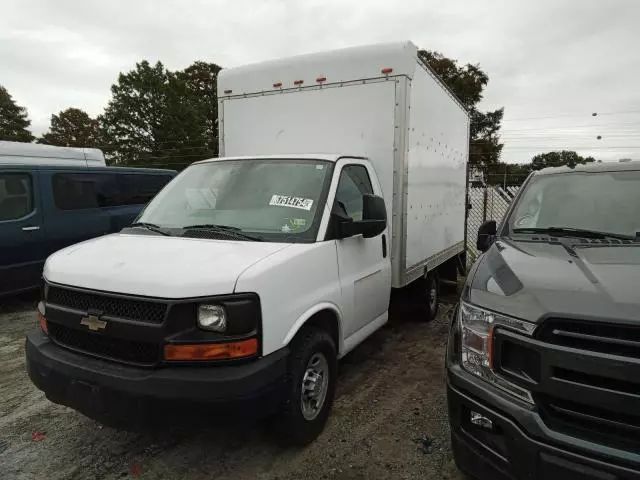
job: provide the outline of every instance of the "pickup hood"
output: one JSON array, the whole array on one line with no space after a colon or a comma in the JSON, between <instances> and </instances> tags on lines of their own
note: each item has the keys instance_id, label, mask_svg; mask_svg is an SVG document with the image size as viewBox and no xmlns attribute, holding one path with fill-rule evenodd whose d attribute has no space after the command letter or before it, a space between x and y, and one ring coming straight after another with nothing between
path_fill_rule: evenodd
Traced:
<instances>
[{"instance_id":1,"label":"pickup hood","mask_svg":"<svg viewBox=\"0 0 640 480\"><path fill-rule=\"evenodd\" d=\"M289 246L289 244L191 239L174 237L122 234L114 234L93 239L64 249L51 255L45 264L44 276L50 282L104 291L165 298L184 298L233 293L239 275L253 264Z\"/></svg>"},{"instance_id":2,"label":"pickup hood","mask_svg":"<svg viewBox=\"0 0 640 480\"><path fill-rule=\"evenodd\" d=\"M479 259L472 272L473 277L465 289L463 297L478 305L500 312L534 322L540 322L547 317L558 316L569 318L616 320L625 323L640 323L640 296L638 288L640 281L640 244L622 245L602 245L580 246L575 239L562 239L558 241L518 241L503 239L496 241L489 251Z\"/></svg>"}]
</instances>

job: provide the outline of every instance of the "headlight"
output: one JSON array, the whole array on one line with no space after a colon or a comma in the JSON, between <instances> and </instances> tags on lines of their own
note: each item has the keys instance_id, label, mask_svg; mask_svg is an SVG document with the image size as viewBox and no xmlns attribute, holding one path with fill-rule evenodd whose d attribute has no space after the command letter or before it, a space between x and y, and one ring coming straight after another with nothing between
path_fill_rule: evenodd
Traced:
<instances>
[{"instance_id":1,"label":"headlight","mask_svg":"<svg viewBox=\"0 0 640 480\"><path fill-rule=\"evenodd\" d=\"M227 327L227 320L225 311L223 307L219 305L205 304L200 304L198 307L198 324L200 328L207 330L219 332L225 332Z\"/></svg>"},{"instance_id":2,"label":"headlight","mask_svg":"<svg viewBox=\"0 0 640 480\"><path fill-rule=\"evenodd\" d=\"M461 335L461 362L464 369L492 384L528 402L533 403L530 392L510 382L499 375L493 369L493 348L494 330L497 326L521 332L530 335L535 330L535 325L524 321L485 310L461 301L459 311L458 318Z\"/></svg>"}]
</instances>

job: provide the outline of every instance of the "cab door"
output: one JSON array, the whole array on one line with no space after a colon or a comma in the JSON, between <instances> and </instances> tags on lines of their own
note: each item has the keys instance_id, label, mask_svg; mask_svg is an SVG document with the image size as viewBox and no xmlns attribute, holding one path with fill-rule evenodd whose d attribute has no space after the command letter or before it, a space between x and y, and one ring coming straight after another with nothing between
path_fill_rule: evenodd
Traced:
<instances>
[{"instance_id":1,"label":"cab door","mask_svg":"<svg viewBox=\"0 0 640 480\"><path fill-rule=\"evenodd\" d=\"M346 312L345 319L349 319L344 326L345 339L361 330L387 314L389 305L391 282L391 266L387 243L387 230L374 238L365 238L361 235L336 240L338 266L344 306L351 309L351 316ZM382 195L378 183L371 180L376 176L367 163L354 160L346 163L341 167L333 208L356 221L363 219L363 194Z\"/></svg>"},{"instance_id":2,"label":"cab door","mask_svg":"<svg viewBox=\"0 0 640 480\"><path fill-rule=\"evenodd\" d=\"M0 295L24 290L39 285L43 264L46 256L44 247L43 228L43 221L38 184L38 176L35 170L12 168L3 168L0 172Z\"/></svg>"}]
</instances>

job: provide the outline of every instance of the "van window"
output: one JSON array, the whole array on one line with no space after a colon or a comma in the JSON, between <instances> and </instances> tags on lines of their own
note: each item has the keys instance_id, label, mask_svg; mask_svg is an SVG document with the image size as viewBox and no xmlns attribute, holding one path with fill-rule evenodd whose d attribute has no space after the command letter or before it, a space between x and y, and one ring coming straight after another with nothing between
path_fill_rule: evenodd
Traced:
<instances>
[{"instance_id":1,"label":"van window","mask_svg":"<svg viewBox=\"0 0 640 480\"><path fill-rule=\"evenodd\" d=\"M104 207L145 204L149 202L162 187L172 179L169 175L161 175L108 173L74 173L54 174L52 180L54 201L57 208L64 210L71 210Z\"/></svg>"},{"instance_id":2,"label":"van window","mask_svg":"<svg viewBox=\"0 0 640 480\"><path fill-rule=\"evenodd\" d=\"M0 173L0 221L14 220L24 217L33 211L33 191L31 178L28 174L6 173Z\"/></svg>"},{"instance_id":3,"label":"van window","mask_svg":"<svg viewBox=\"0 0 640 480\"><path fill-rule=\"evenodd\" d=\"M123 205L146 204L172 179L167 175L129 174L117 174L121 193L120 204Z\"/></svg>"},{"instance_id":4,"label":"van window","mask_svg":"<svg viewBox=\"0 0 640 480\"><path fill-rule=\"evenodd\" d=\"M56 207L62 210L69 210L93 208L98 208L96 189L97 176L93 174L55 174L52 179L53 193L54 200Z\"/></svg>"}]
</instances>

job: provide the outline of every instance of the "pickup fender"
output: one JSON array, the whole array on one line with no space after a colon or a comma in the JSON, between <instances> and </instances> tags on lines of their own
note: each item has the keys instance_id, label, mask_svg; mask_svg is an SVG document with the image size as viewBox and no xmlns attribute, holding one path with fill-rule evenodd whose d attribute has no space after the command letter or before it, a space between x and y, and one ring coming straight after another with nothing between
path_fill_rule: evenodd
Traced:
<instances>
[{"instance_id":1,"label":"pickup fender","mask_svg":"<svg viewBox=\"0 0 640 480\"><path fill-rule=\"evenodd\" d=\"M329 302L322 302L310 308L301 315L295 322L285 337L282 346L287 346L302 327L306 324L309 319L319 312L324 311L332 312L336 316L338 331L338 344L336 347L339 358L344 350L344 344L342 324L342 314L338 306Z\"/></svg>"}]
</instances>

